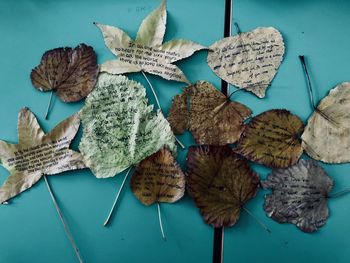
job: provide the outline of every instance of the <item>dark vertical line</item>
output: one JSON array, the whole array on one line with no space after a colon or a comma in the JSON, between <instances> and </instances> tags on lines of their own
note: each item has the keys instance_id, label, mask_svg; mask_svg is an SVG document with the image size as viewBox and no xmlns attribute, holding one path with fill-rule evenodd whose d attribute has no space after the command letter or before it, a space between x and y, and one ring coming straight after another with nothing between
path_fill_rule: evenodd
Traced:
<instances>
[{"instance_id":1,"label":"dark vertical line","mask_svg":"<svg viewBox=\"0 0 350 263\"><path fill-rule=\"evenodd\" d=\"M225 8L224 33L224 37L228 37L231 36L232 26L232 0L225 0ZM222 80L221 85L221 90L227 97L228 93L228 84L226 81Z\"/></svg>"},{"instance_id":2,"label":"dark vertical line","mask_svg":"<svg viewBox=\"0 0 350 263\"><path fill-rule=\"evenodd\" d=\"M222 263L223 261L223 256L224 234L224 227L216 227L218 228L214 228L214 234L213 255L213 263ZM225 0L225 8L224 33L224 37L228 37L231 36L232 26L232 0ZM227 82L223 80L221 82L221 90L223 94L228 95L228 89L229 87Z\"/></svg>"},{"instance_id":3,"label":"dark vertical line","mask_svg":"<svg viewBox=\"0 0 350 263\"><path fill-rule=\"evenodd\" d=\"M214 228L214 236L213 255L213 263L222 263L223 261L223 252L224 234L224 228L222 227L216 227L218 228Z\"/></svg>"}]
</instances>

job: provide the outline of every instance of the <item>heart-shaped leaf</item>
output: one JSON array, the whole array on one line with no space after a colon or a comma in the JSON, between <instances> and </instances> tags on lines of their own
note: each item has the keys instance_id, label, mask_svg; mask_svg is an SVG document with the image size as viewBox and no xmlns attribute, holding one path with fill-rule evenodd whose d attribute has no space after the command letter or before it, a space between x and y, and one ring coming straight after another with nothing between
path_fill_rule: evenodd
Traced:
<instances>
[{"instance_id":1,"label":"heart-shaped leaf","mask_svg":"<svg viewBox=\"0 0 350 263\"><path fill-rule=\"evenodd\" d=\"M84 44L81 44L74 49L68 47L64 48L57 48L46 52L43 56L39 65L31 71L31 77L32 84L41 91L55 91L60 99L65 102L73 102L78 101L86 97L92 90L96 82L99 69L95 52L94 52L93 48Z\"/></svg>"},{"instance_id":2,"label":"heart-shaped leaf","mask_svg":"<svg viewBox=\"0 0 350 263\"><path fill-rule=\"evenodd\" d=\"M235 151L250 160L266 166L277 168L286 168L296 163L300 157L303 151L299 137L303 131L304 125L300 118L286 110L277 109L266 111L254 117L246 127L237 145Z\"/></svg>"},{"instance_id":3,"label":"heart-shaped leaf","mask_svg":"<svg viewBox=\"0 0 350 263\"><path fill-rule=\"evenodd\" d=\"M320 103L309 119L301 138L302 138L302 145L308 155L317 160L320 160L327 163L339 163L350 162L350 82L345 82L332 89L329 93Z\"/></svg>"},{"instance_id":4,"label":"heart-shaped leaf","mask_svg":"<svg viewBox=\"0 0 350 263\"><path fill-rule=\"evenodd\" d=\"M252 31L225 38L218 41L209 47L209 51L207 61L214 73L222 79L235 86L250 91L262 99L265 95L265 91L276 74L279 67L282 61L285 49L282 36L278 30L272 27L261 27Z\"/></svg>"},{"instance_id":5,"label":"heart-shaped leaf","mask_svg":"<svg viewBox=\"0 0 350 263\"><path fill-rule=\"evenodd\" d=\"M273 193L265 196L265 201L264 208L268 216L280 223L290 223L294 224L304 232L314 232L325 224L329 214L327 203L327 197L333 186L333 181L318 164L315 160L305 160L301 159L297 164L286 169L279 169L273 170L266 181L262 182L263 188L271 188Z\"/></svg>"},{"instance_id":6,"label":"heart-shaped leaf","mask_svg":"<svg viewBox=\"0 0 350 263\"><path fill-rule=\"evenodd\" d=\"M175 151L175 138L172 132L169 124L160 111L156 113L152 112L154 106L148 105L145 88L140 83L130 80L123 76L103 73L99 75L98 81L94 90L87 98L84 106L81 112L81 117L83 125L83 134L79 148L84 158L86 164L98 178L112 177L131 166L136 164L147 157L156 152L165 145L169 147L172 151Z\"/></svg>"},{"instance_id":7,"label":"heart-shaped leaf","mask_svg":"<svg viewBox=\"0 0 350 263\"><path fill-rule=\"evenodd\" d=\"M259 178L250 168L247 161L243 160L237 155L227 146L191 146L188 151L187 163L188 169L188 190L200 211L206 223L214 227L231 226L235 224L239 217L241 209L245 203L256 195L259 183Z\"/></svg>"},{"instance_id":8,"label":"heart-shaped leaf","mask_svg":"<svg viewBox=\"0 0 350 263\"><path fill-rule=\"evenodd\" d=\"M169 113L168 119L172 128L175 133L182 133L187 129L192 133L195 139L198 144L224 145L236 142L240 137L244 129L244 120L248 118L251 114L251 110L241 103L231 101L211 84L205 81L198 81L198 82L185 88L182 94L175 96L171 107Z\"/></svg>"},{"instance_id":9,"label":"heart-shaped leaf","mask_svg":"<svg viewBox=\"0 0 350 263\"><path fill-rule=\"evenodd\" d=\"M185 189L185 176L184 174L169 150L162 148L162 149L148 157L139 163L136 170L131 179L131 188L136 197L145 205L150 205L156 202L164 202L173 203L183 197Z\"/></svg>"}]
</instances>

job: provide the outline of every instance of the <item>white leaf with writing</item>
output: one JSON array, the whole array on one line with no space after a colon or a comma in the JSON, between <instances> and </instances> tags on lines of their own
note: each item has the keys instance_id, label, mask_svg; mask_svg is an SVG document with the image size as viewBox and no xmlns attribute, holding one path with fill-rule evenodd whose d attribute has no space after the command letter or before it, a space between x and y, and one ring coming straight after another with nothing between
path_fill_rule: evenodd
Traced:
<instances>
[{"instance_id":1,"label":"white leaf with writing","mask_svg":"<svg viewBox=\"0 0 350 263\"><path fill-rule=\"evenodd\" d=\"M261 27L252 31L225 38L218 41L209 47L210 49L207 60L209 66L217 76L238 88L250 91L262 99L265 95L266 90L275 76L282 61L285 49L282 36L278 30L272 27Z\"/></svg>"}]
</instances>

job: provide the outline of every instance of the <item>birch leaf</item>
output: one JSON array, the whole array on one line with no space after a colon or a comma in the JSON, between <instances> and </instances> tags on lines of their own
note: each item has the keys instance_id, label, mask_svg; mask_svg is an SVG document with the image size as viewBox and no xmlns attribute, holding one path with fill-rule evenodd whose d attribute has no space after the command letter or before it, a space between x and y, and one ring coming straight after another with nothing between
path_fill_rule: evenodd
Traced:
<instances>
[{"instance_id":1,"label":"birch leaf","mask_svg":"<svg viewBox=\"0 0 350 263\"><path fill-rule=\"evenodd\" d=\"M51 175L61 173L66 171L86 168L80 153L69 149L70 144L79 129L80 121L77 114L70 117L59 124L49 133L45 134L38 123L36 118L28 108L24 108L19 112L18 119L18 144L11 144L0 140L0 163L11 173L0 189L0 204L16 196L29 188L41 179L42 175Z\"/></svg>"},{"instance_id":2,"label":"birch leaf","mask_svg":"<svg viewBox=\"0 0 350 263\"><path fill-rule=\"evenodd\" d=\"M328 163L339 163L350 162L350 82L345 82L332 89L329 93L320 103L309 119L304 132L302 135L302 145L306 153L313 158Z\"/></svg>"},{"instance_id":3,"label":"birch leaf","mask_svg":"<svg viewBox=\"0 0 350 263\"><path fill-rule=\"evenodd\" d=\"M184 174L169 150L162 148L162 149L148 157L139 163L136 170L131 179L131 188L136 197L145 205L149 206L157 202L165 202L172 203L177 201L183 197L185 189L185 176Z\"/></svg>"},{"instance_id":4,"label":"birch leaf","mask_svg":"<svg viewBox=\"0 0 350 263\"><path fill-rule=\"evenodd\" d=\"M175 151L175 138L172 132L169 124L160 111L153 113L153 106L148 105L145 89L140 83L130 80L123 76L113 75L106 73L99 74L99 77L95 89L87 98L84 106L81 112L81 117L83 125L83 134L79 148L84 158L86 164L98 178L112 177L121 172L130 166L135 165L147 157L161 149L164 145L168 146L171 151Z\"/></svg>"},{"instance_id":5,"label":"birch leaf","mask_svg":"<svg viewBox=\"0 0 350 263\"><path fill-rule=\"evenodd\" d=\"M282 61L285 49L282 36L278 30L272 27L260 27L248 32L239 34L235 36L225 38L218 41L209 47L209 51L207 61L209 66L217 76L238 88L250 91L260 98L264 97L267 88L275 76Z\"/></svg>"},{"instance_id":6,"label":"birch leaf","mask_svg":"<svg viewBox=\"0 0 350 263\"><path fill-rule=\"evenodd\" d=\"M64 48L57 48L46 52L43 56L39 65L31 71L31 83L40 91L55 91L60 99L65 102L73 102L78 101L86 97L92 90L96 82L99 69L98 67L96 55L93 48L84 44L81 44L74 49L68 47Z\"/></svg>"},{"instance_id":7,"label":"birch leaf","mask_svg":"<svg viewBox=\"0 0 350 263\"><path fill-rule=\"evenodd\" d=\"M262 182L263 188L272 188L272 194L266 195L265 200L264 209L268 216L280 223L290 223L294 224L304 232L314 232L325 224L329 214L327 203L328 196L333 186L333 181L317 163L316 161L310 160L305 160L301 159L298 163L286 169L279 169L273 170L266 181Z\"/></svg>"},{"instance_id":8,"label":"birch leaf","mask_svg":"<svg viewBox=\"0 0 350 263\"><path fill-rule=\"evenodd\" d=\"M187 129L192 132L197 144L224 145L236 142L240 137L244 129L244 122L251 114L251 110L244 105L237 102L231 101L211 84L205 81L200 81L191 86L186 87L183 93L174 97L172 105L170 109L168 119L172 128L175 133L182 133Z\"/></svg>"},{"instance_id":9,"label":"birch leaf","mask_svg":"<svg viewBox=\"0 0 350 263\"><path fill-rule=\"evenodd\" d=\"M191 195L200 211L206 223L215 227L230 226L234 225L240 216L240 212L245 203L256 195L259 183L259 178L250 168L247 161L241 159L227 146L193 146L189 148L187 160L188 172L188 182L187 180L189 194Z\"/></svg>"},{"instance_id":10,"label":"birch leaf","mask_svg":"<svg viewBox=\"0 0 350 263\"><path fill-rule=\"evenodd\" d=\"M203 46L188 40L172 40L162 44L166 28L166 1L163 0L160 6L144 19L140 27L135 41L130 38L125 32L118 28L97 23L95 23L102 33L106 45L114 55L118 56L115 63L110 61L106 62L101 65L101 71L114 74L133 72L138 72L142 71L157 75L168 80L172 80L189 83L188 79L180 69L172 63L190 56L195 52L206 48Z\"/></svg>"},{"instance_id":11,"label":"birch leaf","mask_svg":"<svg viewBox=\"0 0 350 263\"><path fill-rule=\"evenodd\" d=\"M303 151L299 137L303 131L304 125L300 118L286 110L281 110L271 110L264 112L259 115L254 117L246 127L237 145L235 151L250 160L269 167L280 168L286 168L296 163L300 157Z\"/></svg>"}]
</instances>

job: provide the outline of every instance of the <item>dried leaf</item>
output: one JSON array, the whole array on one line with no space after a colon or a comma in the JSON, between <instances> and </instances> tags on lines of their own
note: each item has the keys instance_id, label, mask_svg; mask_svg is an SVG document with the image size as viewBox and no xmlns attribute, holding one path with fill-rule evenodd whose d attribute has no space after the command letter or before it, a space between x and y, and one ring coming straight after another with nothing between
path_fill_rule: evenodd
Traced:
<instances>
[{"instance_id":1,"label":"dried leaf","mask_svg":"<svg viewBox=\"0 0 350 263\"><path fill-rule=\"evenodd\" d=\"M330 91L328 96L327 96L321 101L316 110L309 119L301 138L302 138L302 145L308 155L315 159L328 163L339 163L350 162L350 82L344 82Z\"/></svg>"},{"instance_id":2,"label":"dried leaf","mask_svg":"<svg viewBox=\"0 0 350 263\"><path fill-rule=\"evenodd\" d=\"M268 87L276 74L279 67L282 61L285 49L282 36L278 30L272 27L261 27L246 33L241 33L235 36L225 38L220 40L208 48L210 49L207 60L208 64L217 76L238 88L245 89L252 92L259 97L263 98Z\"/></svg>"},{"instance_id":3,"label":"dried leaf","mask_svg":"<svg viewBox=\"0 0 350 263\"><path fill-rule=\"evenodd\" d=\"M95 89L87 98L81 113L81 117L83 125L83 134L79 148L84 158L86 164L98 178L112 177L131 166L136 164L147 157L161 149L164 145L168 146L170 150L175 151L175 138L172 132L169 124L160 111L153 113L153 106L148 106L145 89L140 83L130 80L123 76L113 75L106 73L99 74L99 77Z\"/></svg>"},{"instance_id":4,"label":"dried leaf","mask_svg":"<svg viewBox=\"0 0 350 263\"><path fill-rule=\"evenodd\" d=\"M86 97L92 90L96 82L99 69L98 67L96 55L93 48L84 44L81 44L74 49L66 47L67 48L58 48L45 52L39 65L31 71L31 80L33 85L40 91L55 91L61 100L65 102L73 102L78 101Z\"/></svg>"},{"instance_id":5,"label":"dried leaf","mask_svg":"<svg viewBox=\"0 0 350 263\"><path fill-rule=\"evenodd\" d=\"M266 166L277 168L286 168L296 163L302 154L303 151L299 137L303 130L304 125L300 118L286 110L278 110L280 109L266 111L257 116L256 115L246 127L239 141L235 151L250 160Z\"/></svg>"},{"instance_id":6,"label":"dried leaf","mask_svg":"<svg viewBox=\"0 0 350 263\"><path fill-rule=\"evenodd\" d=\"M160 76L168 80L172 80L189 83L183 72L176 66L172 63L190 56L196 51L205 49L205 47L191 41L179 39L170 41L162 44L166 28L166 1L163 0L160 6L144 19L140 27L135 41L130 38L125 32L118 28L97 23L95 23L101 31L106 45L114 55L119 56L116 60L104 62L101 66L101 71L113 74L119 74L143 71Z\"/></svg>"},{"instance_id":7,"label":"dried leaf","mask_svg":"<svg viewBox=\"0 0 350 263\"><path fill-rule=\"evenodd\" d=\"M11 173L0 189L0 204L16 196L22 192L28 189L39 180L44 175L51 175L61 173L66 171L86 168L81 155L77 152L70 150L69 147L79 128L80 123L79 116L76 114L65 120L59 124L49 133L45 134L38 123L35 117L28 108L24 108L19 112L18 119L18 144L11 144L0 140L0 163Z\"/></svg>"},{"instance_id":8,"label":"dried leaf","mask_svg":"<svg viewBox=\"0 0 350 263\"><path fill-rule=\"evenodd\" d=\"M131 179L131 188L136 197L145 205L150 205L156 202L165 202L172 203L177 201L184 195L185 187L185 176L184 174L169 150L162 148L162 149L140 162L136 170Z\"/></svg>"},{"instance_id":9,"label":"dried leaf","mask_svg":"<svg viewBox=\"0 0 350 263\"><path fill-rule=\"evenodd\" d=\"M227 146L201 146L193 147L189 148L187 160L188 172L188 190L200 211L206 223L214 227L231 226L235 224L239 217L241 209L246 202L255 196L258 188L259 178L250 168L247 161L241 159Z\"/></svg>"},{"instance_id":10,"label":"dried leaf","mask_svg":"<svg viewBox=\"0 0 350 263\"><path fill-rule=\"evenodd\" d=\"M297 164L286 169L279 169L273 170L266 181L262 182L263 187L272 189L272 194L266 195L264 208L268 216L280 223L290 223L294 224L304 232L313 232L324 225L328 217L327 197L333 186L333 181L318 164L316 161L300 159Z\"/></svg>"},{"instance_id":11,"label":"dried leaf","mask_svg":"<svg viewBox=\"0 0 350 263\"><path fill-rule=\"evenodd\" d=\"M175 133L182 133L187 129L191 131L195 139L198 144L223 145L236 142L240 137L244 129L244 122L251 114L251 110L244 105L237 102L230 101L227 97L208 82L204 81L200 81L195 84L187 87L183 93L174 97L172 106L171 106L168 119L172 128Z\"/></svg>"}]
</instances>

